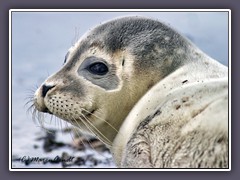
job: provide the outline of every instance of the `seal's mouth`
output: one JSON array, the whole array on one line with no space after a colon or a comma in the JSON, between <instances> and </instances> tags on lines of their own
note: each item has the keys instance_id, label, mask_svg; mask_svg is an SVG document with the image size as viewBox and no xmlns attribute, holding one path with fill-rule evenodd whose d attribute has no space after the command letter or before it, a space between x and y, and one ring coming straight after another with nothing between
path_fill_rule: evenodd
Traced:
<instances>
[{"instance_id":1,"label":"seal's mouth","mask_svg":"<svg viewBox=\"0 0 240 180\"><path fill-rule=\"evenodd\" d=\"M61 116L64 114L61 112L66 112L73 115L74 114L76 119L76 116L81 116L89 118L92 117L97 110L97 108L96 107L92 107L88 109L82 108L84 107L79 107L77 111L75 110L77 109L67 104L66 107L68 107L68 110L62 108L63 106L60 102L62 101L58 101L52 102L52 105L49 105L49 103L46 104L46 100L44 100L44 97L40 96L39 93L36 93L34 98L34 102L33 104L37 111L44 113L46 113L57 116L61 118L66 119L66 116ZM69 103L72 105L73 105L73 103ZM52 106L53 105L55 106Z\"/></svg>"},{"instance_id":2,"label":"seal's mouth","mask_svg":"<svg viewBox=\"0 0 240 180\"><path fill-rule=\"evenodd\" d=\"M62 119L68 122L75 121L79 118L81 118L84 122L87 121L92 121L92 119L96 119L98 116L95 111L98 111L98 107L96 105L90 104L92 103L88 104L81 103L81 100L75 98L71 96L71 97L64 92L62 92L56 91L56 85L54 86L44 84L40 87L39 87L35 93L34 98L34 106L35 108L38 112L50 114Z\"/></svg>"},{"instance_id":3,"label":"seal's mouth","mask_svg":"<svg viewBox=\"0 0 240 180\"><path fill-rule=\"evenodd\" d=\"M88 112L82 112L85 116L89 117L93 115L96 110L97 109L94 109Z\"/></svg>"},{"instance_id":4,"label":"seal's mouth","mask_svg":"<svg viewBox=\"0 0 240 180\"><path fill-rule=\"evenodd\" d=\"M41 112L46 113L53 114L46 106Z\"/></svg>"}]
</instances>

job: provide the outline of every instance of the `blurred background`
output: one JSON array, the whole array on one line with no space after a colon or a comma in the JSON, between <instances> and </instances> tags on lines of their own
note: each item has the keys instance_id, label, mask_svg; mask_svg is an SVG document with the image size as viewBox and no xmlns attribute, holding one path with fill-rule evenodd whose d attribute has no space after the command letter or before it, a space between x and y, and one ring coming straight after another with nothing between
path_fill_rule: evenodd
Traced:
<instances>
[{"instance_id":1,"label":"blurred background","mask_svg":"<svg viewBox=\"0 0 240 180\"><path fill-rule=\"evenodd\" d=\"M61 68L63 64L64 58L68 50L85 32L90 30L95 26L116 17L131 15L139 15L157 19L169 25L192 40L198 47L210 56L228 67L228 12L12 12L12 57L11 61L12 69L12 155L12 168L63 168L62 164L58 163L27 163L23 158L21 162L18 158L29 157L53 158L57 156L61 156L65 153L72 156L85 157L84 162L68 166L71 167L114 168L115 166L108 151L100 152L96 152L90 148L85 148L83 151L72 147L72 138L71 133L55 133L55 142L60 142L68 146L64 146L53 148L50 152L43 148L46 143L46 132L36 123L32 119L31 113L27 114L27 110L30 104L25 105L36 89L48 76ZM48 128L55 128L61 126L58 121L54 121ZM46 120L52 116L46 116Z\"/></svg>"}]
</instances>

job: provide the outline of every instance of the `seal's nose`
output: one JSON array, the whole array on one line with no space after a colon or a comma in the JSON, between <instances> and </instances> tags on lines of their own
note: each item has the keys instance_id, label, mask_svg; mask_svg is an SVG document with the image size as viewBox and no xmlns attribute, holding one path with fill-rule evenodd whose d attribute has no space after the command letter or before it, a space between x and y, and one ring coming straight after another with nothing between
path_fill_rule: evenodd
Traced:
<instances>
[{"instance_id":1,"label":"seal's nose","mask_svg":"<svg viewBox=\"0 0 240 180\"><path fill-rule=\"evenodd\" d=\"M43 84L42 86L42 90L41 95L43 98L45 97L48 91L54 87L56 86L51 86Z\"/></svg>"}]
</instances>

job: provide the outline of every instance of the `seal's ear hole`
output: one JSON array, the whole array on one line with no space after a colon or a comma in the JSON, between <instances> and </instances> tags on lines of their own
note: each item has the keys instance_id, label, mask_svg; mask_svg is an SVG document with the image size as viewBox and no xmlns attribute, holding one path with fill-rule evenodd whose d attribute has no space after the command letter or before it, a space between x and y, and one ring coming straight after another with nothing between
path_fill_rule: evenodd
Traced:
<instances>
[{"instance_id":1,"label":"seal's ear hole","mask_svg":"<svg viewBox=\"0 0 240 180\"><path fill-rule=\"evenodd\" d=\"M123 67L125 63L125 59L123 59L122 61L122 65Z\"/></svg>"},{"instance_id":2,"label":"seal's ear hole","mask_svg":"<svg viewBox=\"0 0 240 180\"><path fill-rule=\"evenodd\" d=\"M103 75L107 74L109 70L108 69L107 65L106 65L102 62L95 62L91 64L87 67L87 69L88 71L93 74L99 75Z\"/></svg>"},{"instance_id":3,"label":"seal's ear hole","mask_svg":"<svg viewBox=\"0 0 240 180\"><path fill-rule=\"evenodd\" d=\"M65 57L63 65L66 63L69 56L69 52L68 52Z\"/></svg>"}]
</instances>

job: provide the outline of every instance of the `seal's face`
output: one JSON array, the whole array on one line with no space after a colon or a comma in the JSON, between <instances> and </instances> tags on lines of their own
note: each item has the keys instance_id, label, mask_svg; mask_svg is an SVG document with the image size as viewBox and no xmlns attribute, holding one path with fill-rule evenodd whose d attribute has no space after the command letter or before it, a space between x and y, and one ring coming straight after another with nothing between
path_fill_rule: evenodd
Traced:
<instances>
[{"instance_id":1,"label":"seal's face","mask_svg":"<svg viewBox=\"0 0 240 180\"><path fill-rule=\"evenodd\" d=\"M181 38L174 34L170 29L159 22L143 18L135 18L131 17L114 20L99 26L89 33L72 47L67 54L64 66L61 70L47 79L35 93L34 104L38 111L50 113L67 121L82 129L95 134L103 141L107 144L111 144L120 126L127 115L135 104L146 91L162 78L179 64L177 60L171 63L175 57L169 57L178 46L184 49L185 45L181 43ZM174 44L170 40L174 38L178 38L178 43ZM166 44L171 42L171 48L166 48Z\"/></svg>"},{"instance_id":2,"label":"seal's face","mask_svg":"<svg viewBox=\"0 0 240 180\"><path fill-rule=\"evenodd\" d=\"M130 72L132 61L126 62L126 58L129 59L129 55L126 55L123 51L109 54L99 47L96 43L92 43L87 49L78 56L79 50L83 44L81 41L70 49L66 58L65 64L61 70L47 79L35 93L35 107L42 112L47 112L57 116L73 124L81 129L98 135L106 144L110 144L112 140L112 130L115 135L121 123L120 119L124 119L138 98L136 94L133 94L130 86L131 76ZM104 132L104 136L101 132Z\"/></svg>"}]
</instances>

